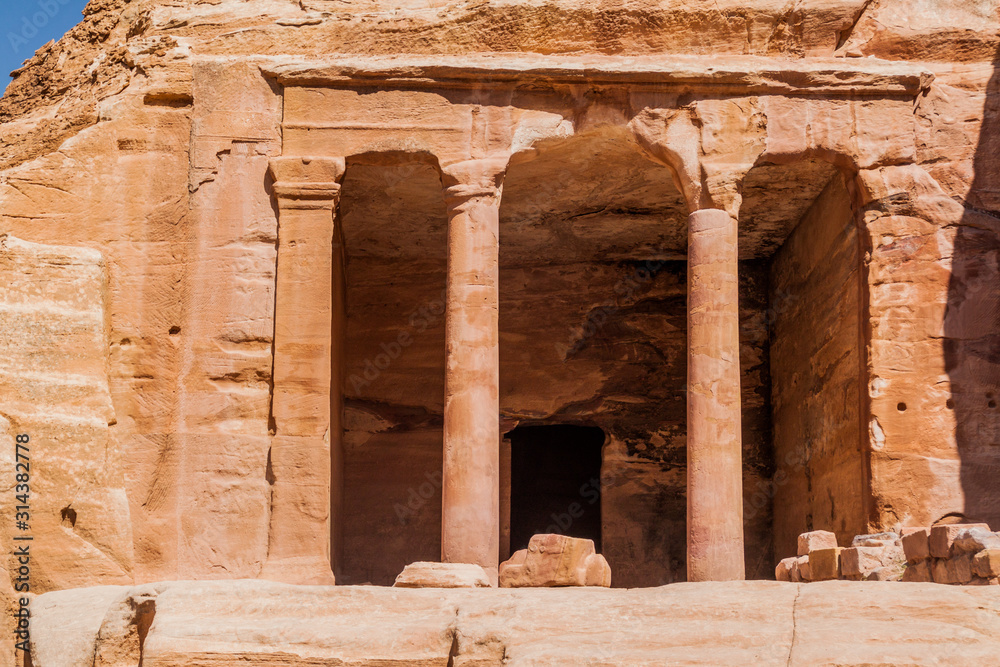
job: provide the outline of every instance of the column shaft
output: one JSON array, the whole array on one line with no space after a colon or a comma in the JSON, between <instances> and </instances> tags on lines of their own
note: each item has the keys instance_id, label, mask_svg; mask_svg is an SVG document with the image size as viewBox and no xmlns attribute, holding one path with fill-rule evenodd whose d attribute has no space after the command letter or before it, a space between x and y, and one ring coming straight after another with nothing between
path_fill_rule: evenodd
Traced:
<instances>
[{"instance_id":1,"label":"column shaft","mask_svg":"<svg viewBox=\"0 0 1000 667\"><path fill-rule=\"evenodd\" d=\"M737 221L723 210L704 209L689 216L688 282L687 501L687 576L689 581L741 580L745 578L743 526L741 412L739 339Z\"/></svg>"},{"instance_id":2,"label":"column shaft","mask_svg":"<svg viewBox=\"0 0 1000 667\"><path fill-rule=\"evenodd\" d=\"M498 274L499 176L496 163L490 161L475 161L457 165L445 172L446 196L449 218L446 317L446 359L444 428L442 522L442 561L479 564L496 578L499 548L499 383Z\"/></svg>"}]
</instances>

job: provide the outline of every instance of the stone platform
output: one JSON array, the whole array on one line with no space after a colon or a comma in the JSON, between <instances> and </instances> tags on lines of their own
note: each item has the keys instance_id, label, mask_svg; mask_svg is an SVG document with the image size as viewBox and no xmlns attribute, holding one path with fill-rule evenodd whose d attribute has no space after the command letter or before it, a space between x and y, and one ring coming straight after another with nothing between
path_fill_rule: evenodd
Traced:
<instances>
[{"instance_id":1,"label":"stone platform","mask_svg":"<svg viewBox=\"0 0 1000 667\"><path fill-rule=\"evenodd\" d=\"M961 588L933 584L831 581L806 585L770 582L676 584L650 589L398 589L364 586L297 586L254 580L207 582L171 582L131 587L96 587L48 593L32 600L33 667L124 666L160 667L326 665L378 666L561 665L883 665L1000 665L1000 588Z\"/></svg>"}]
</instances>

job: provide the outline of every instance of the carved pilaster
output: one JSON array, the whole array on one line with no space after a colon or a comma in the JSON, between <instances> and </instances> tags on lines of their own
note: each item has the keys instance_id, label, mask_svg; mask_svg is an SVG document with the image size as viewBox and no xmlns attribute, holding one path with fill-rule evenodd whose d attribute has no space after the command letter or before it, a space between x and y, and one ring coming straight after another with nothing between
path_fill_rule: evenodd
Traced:
<instances>
[{"instance_id":1,"label":"carved pilaster","mask_svg":"<svg viewBox=\"0 0 1000 667\"><path fill-rule=\"evenodd\" d=\"M340 274L339 254L334 247L334 223L345 166L343 158L277 158L270 164L280 211L277 253L272 414L274 431L270 456L272 508L268 559L260 578L300 584L334 584L331 562L331 520L336 528L340 517L331 516L331 502L337 509L336 495L341 487L337 462L341 434L335 413L339 408L339 383L333 383L335 318L339 317L333 279Z\"/></svg>"}]
</instances>

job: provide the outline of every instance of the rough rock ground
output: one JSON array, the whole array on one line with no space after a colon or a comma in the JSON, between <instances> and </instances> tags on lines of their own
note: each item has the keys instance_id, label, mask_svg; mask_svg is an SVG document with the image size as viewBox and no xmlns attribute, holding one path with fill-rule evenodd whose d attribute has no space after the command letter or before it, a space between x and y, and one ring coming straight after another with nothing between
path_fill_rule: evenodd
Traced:
<instances>
[{"instance_id":1,"label":"rough rock ground","mask_svg":"<svg viewBox=\"0 0 1000 667\"><path fill-rule=\"evenodd\" d=\"M1000 655L1000 596L995 589L949 587L930 584L827 582L806 585L770 582L680 584L650 589L612 590L599 588L402 590L377 587L302 587L268 582L243 580L223 582L169 582L137 587L101 587L49 593L36 597L32 658L34 667L81 667L141 664L145 667L320 665L385 666L596 665L628 667L674 665L992 665Z\"/></svg>"}]
</instances>

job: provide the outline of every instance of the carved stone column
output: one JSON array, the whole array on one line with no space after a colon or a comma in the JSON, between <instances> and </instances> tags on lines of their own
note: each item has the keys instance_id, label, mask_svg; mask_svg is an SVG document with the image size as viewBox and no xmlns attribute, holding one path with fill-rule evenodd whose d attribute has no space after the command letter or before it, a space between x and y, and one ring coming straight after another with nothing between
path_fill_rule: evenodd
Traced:
<instances>
[{"instance_id":1,"label":"carved stone column","mask_svg":"<svg viewBox=\"0 0 1000 667\"><path fill-rule=\"evenodd\" d=\"M739 344L737 221L724 210L704 209L691 214L689 219L688 282L687 500L687 577L689 581L741 580L745 578L742 491L741 404Z\"/></svg>"},{"instance_id":2,"label":"carved stone column","mask_svg":"<svg viewBox=\"0 0 1000 667\"><path fill-rule=\"evenodd\" d=\"M272 411L274 433L269 458L268 480L271 485L272 503L268 558L259 578L298 584L334 584L331 562L331 535L336 535L337 515L331 531L331 507L339 508L338 496L342 493L339 456L341 433L339 428L340 382L334 382L333 332L341 324L335 320L335 284L341 270L334 246L334 221L345 164L343 159L278 158L270 163L279 207Z\"/></svg>"},{"instance_id":3,"label":"carved stone column","mask_svg":"<svg viewBox=\"0 0 1000 667\"><path fill-rule=\"evenodd\" d=\"M499 547L499 448L500 440L499 407L498 242L500 191L506 160L475 160L450 166L443 175L449 220L448 245L442 521L442 562L473 563L483 566L496 583Z\"/></svg>"}]
</instances>

